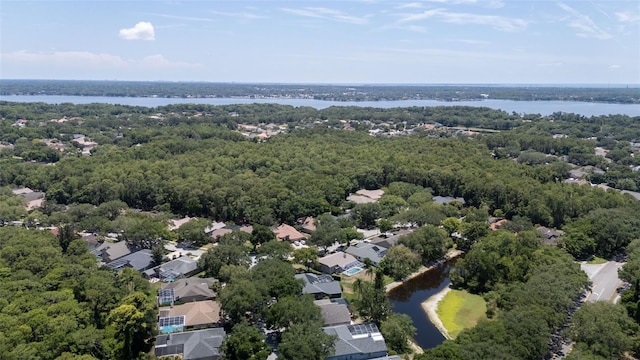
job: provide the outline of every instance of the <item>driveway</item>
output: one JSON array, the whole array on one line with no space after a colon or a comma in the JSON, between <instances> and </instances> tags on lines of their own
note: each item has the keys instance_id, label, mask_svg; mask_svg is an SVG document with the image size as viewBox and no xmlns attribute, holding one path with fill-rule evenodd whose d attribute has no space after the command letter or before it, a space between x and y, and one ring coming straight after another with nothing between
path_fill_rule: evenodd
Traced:
<instances>
[{"instance_id":1,"label":"driveway","mask_svg":"<svg viewBox=\"0 0 640 360\"><path fill-rule=\"evenodd\" d=\"M624 263L610 261L602 264L593 264L581 263L581 268L589 277L593 284L592 285L591 293L587 297L586 301L592 302L601 301L606 301L614 303L618 300L619 294L617 293L617 289L623 282L618 277L618 269L624 265Z\"/></svg>"}]
</instances>

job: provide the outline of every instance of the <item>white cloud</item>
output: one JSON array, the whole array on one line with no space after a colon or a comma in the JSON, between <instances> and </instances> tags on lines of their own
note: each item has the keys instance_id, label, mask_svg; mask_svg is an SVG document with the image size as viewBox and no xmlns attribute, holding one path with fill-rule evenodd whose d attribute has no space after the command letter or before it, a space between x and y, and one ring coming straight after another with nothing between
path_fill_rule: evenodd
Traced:
<instances>
[{"instance_id":1,"label":"white cloud","mask_svg":"<svg viewBox=\"0 0 640 360\"><path fill-rule=\"evenodd\" d=\"M460 40L456 40L459 42L472 45L487 45L491 44L490 42L481 40L467 39L458 39Z\"/></svg>"},{"instance_id":2,"label":"white cloud","mask_svg":"<svg viewBox=\"0 0 640 360\"><path fill-rule=\"evenodd\" d=\"M621 66L617 64L613 64L609 66L609 69L613 70L618 69L622 68L621 67Z\"/></svg>"},{"instance_id":3,"label":"white cloud","mask_svg":"<svg viewBox=\"0 0 640 360\"><path fill-rule=\"evenodd\" d=\"M448 23L464 25L468 24L492 26L497 29L505 31L513 31L524 30L530 22L517 18L510 18L493 15L486 15L467 13L449 12L442 8L438 8L415 14L405 14L400 20L400 22L410 22L424 20L431 18L436 18L444 22Z\"/></svg>"},{"instance_id":4,"label":"white cloud","mask_svg":"<svg viewBox=\"0 0 640 360\"><path fill-rule=\"evenodd\" d=\"M615 14L618 19L618 21L623 22L640 23L640 14L636 13L628 12L616 12Z\"/></svg>"},{"instance_id":5,"label":"white cloud","mask_svg":"<svg viewBox=\"0 0 640 360\"><path fill-rule=\"evenodd\" d=\"M485 5L489 8L498 9L496 8L501 8L505 6L504 2L500 0L491 0Z\"/></svg>"},{"instance_id":6,"label":"white cloud","mask_svg":"<svg viewBox=\"0 0 640 360\"><path fill-rule=\"evenodd\" d=\"M190 63L170 61L159 54L155 55L151 55L138 60L132 59L124 59L120 56L103 53L94 53L82 51L30 52L25 50L8 53L4 53L0 55L1 59L11 62L18 62L24 64L28 64L75 68L110 69L116 69L129 70L142 69L146 70L174 68L196 68L200 65Z\"/></svg>"},{"instance_id":7,"label":"white cloud","mask_svg":"<svg viewBox=\"0 0 640 360\"><path fill-rule=\"evenodd\" d=\"M337 10L321 7L306 7L302 9L281 8L280 10L287 13L305 17L315 18L359 25L366 24L369 22L369 16L361 17L349 15Z\"/></svg>"},{"instance_id":8,"label":"white cloud","mask_svg":"<svg viewBox=\"0 0 640 360\"><path fill-rule=\"evenodd\" d=\"M448 4L473 4L477 2L477 0L424 0L422 1L429 2L439 3Z\"/></svg>"},{"instance_id":9,"label":"white cloud","mask_svg":"<svg viewBox=\"0 0 640 360\"><path fill-rule=\"evenodd\" d=\"M153 25L149 22L138 22L134 27L121 29L119 32L119 36L123 39L128 40L155 40L155 34Z\"/></svg>"},{"instance_id":10,"label":"white cloud","mask_svg":"<svg viewBox=\"0 0 640 360\"><path fill-rule=\"evenodd\" d=\"M407 3L401 4L395 7L397 9L404 9L411 8L418 9L423 8L423 4L418 2L410 2L412 3Z\"/></svg>"},{"instance_id":11,"label":"white cloud","mask_svg":"<svg viewBox=\"0 0 640 360\"><path fill-rule=\"evenodd\" d=\"M578 36L587 38L608 39L613 37L611 34L597 26L590 17L585 15L581 13L569 6L563 3L557 3L558 6L570 14L567 25L574 28L580 30L577 34Z\"/></svg>"},{"instance_id":12,"label":"white cloud","mask_svg":"<svg viewBox=\"0 0 640 360\"><path fill-rule=\"evenodd\" d=\"M202 22L211 22L215 20L211 18L197 17L183 16L168 14L151 13L148 15L152 15L167 18L181 20L189 21Z\"/></svg>"},{"instance_id":13,"label":"white cloud","mask_svg":"<svg viewBox=\"0 0 640 360\"><path fill-rule=\"evenodd\" d=\"M242 20L254 20L267 18L264 16L258 15L251 13L235 13L229 12L215 11L211 11L211 13L216 15L228 17L235 18Z\"/></svg>"}]
</instances>

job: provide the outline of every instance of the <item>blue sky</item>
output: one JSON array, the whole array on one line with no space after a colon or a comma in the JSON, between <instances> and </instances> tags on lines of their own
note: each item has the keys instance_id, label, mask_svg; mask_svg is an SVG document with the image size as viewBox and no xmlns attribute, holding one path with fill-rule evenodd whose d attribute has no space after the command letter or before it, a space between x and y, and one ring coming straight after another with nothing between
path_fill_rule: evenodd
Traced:
<instances>
[{"instance_id":1,"label":"blue sky","mask_svg":"<svg viewBox=\"0 0 640 360\"><path fill-rule=\"evenodd\" d=\"M477 83L532 84L640 84L640 1L575 1L441 0L419 1L241 1L32 1L2 0L0 7L0 78L127 80L312 83Z\"/></svg>"}]
</instances>

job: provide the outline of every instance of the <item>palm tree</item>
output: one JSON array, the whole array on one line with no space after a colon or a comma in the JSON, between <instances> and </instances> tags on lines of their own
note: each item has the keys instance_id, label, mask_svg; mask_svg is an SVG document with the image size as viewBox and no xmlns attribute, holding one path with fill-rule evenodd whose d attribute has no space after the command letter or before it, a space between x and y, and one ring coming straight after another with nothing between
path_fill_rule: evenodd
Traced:
<instances>
[{"instance_id":1,"label":"palm tree","mask_svg":"<svg viewBox=\"0 0 640 360\"><path fill-rule=\"evenodd\" d=\"M364 257L363 262L366 268L365 274L369 275L370 281L373 277L374 273L375 272L373 263L371 259L369 258L365 258Z\"/></svg>"}]
</instances>

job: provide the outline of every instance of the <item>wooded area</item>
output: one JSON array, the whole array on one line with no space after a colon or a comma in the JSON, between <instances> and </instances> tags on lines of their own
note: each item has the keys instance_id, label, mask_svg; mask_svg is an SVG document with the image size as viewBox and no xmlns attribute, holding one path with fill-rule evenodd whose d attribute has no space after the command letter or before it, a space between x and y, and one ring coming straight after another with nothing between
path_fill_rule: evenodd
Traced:
<instances>
[{"instance_id":1,"label":"wooded area","mask_svg":"<svg viewBox=\"0 0 640 360\"><path fill-rule=\"evenodd\" d=\"M452 285L486 297L490 319L415 359L540 359L554 349L554 339L563 334L575 339L580 356L612 358L640 352L638 325L640 312L640 200L620 191L640 188L640 118L616 115L587 118L573 114L517 115L489 109L457 107L382 109L334 107L323 110L276 105L175 105L151 108L96 104L85 105L0 102L0 224L0 313L0 357L10 359L114 359L145 358L152 345L156 324L155 294L147 281L132 269L117 272L97 267L84 242L74 239L74 229L102 235L117 233L135 248L156 249L170 239L200 246L212 241L201 233L212 220L254 227L251 233L233 231L199 259L202 270L226 283L218 297L233 326L223 348L230 359L269 354L255 323L263 322L268 328L285 328L279 353L287 360L302 354L321 359L330 352L331 337L322 332L317 313L310 310L291 263L286 260L292 247L282 248L269 228L282 223L295 225L300 217L315 216L317 230L308 240L320 249L359 237L352 227L389 229L402 226L416 228L390 249L369 282L360 282L353 301L362 319L377 323L396 349L403 350L402 340L412 335L392 330L407 327L407 319L389 313L382 285L383 274L401 280L420 266L435 262L453 247L467 251L451 273ZM609 257L626 253L630 257L620 276L630 284L619 305L585 305L575 312L590 281L576 262L594 255ZM41 208L26 209L29 199L14 195L13 189L27 187L45 194ZM379 201L359 204L345 199L360 189L384 189ZM544 245L539 226L562 230L557 246ZM167 228L168 219L189 215L201 218L173 232ZM318 255L295 251L294 262L309 268ZM594 322L611 329L612 337L595 336ZM34 228L70 226L58 236ZM267 258L250 269L248 252ZM491 232L488 224L504 218L502 228ZM435 196L459 198L445 203L434 202ZM583 185L570 183L579 169ZM303 347L305 339L315 338L314 348ZM258 137L251 126L264 130L265 138ZM589 183L610 185L607 190Z\"/></svg>"}]
</instances>

